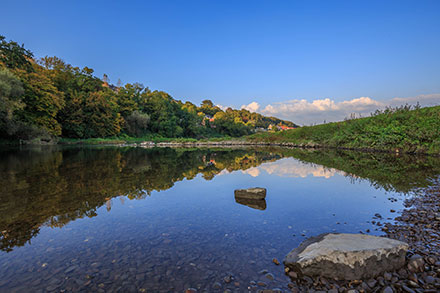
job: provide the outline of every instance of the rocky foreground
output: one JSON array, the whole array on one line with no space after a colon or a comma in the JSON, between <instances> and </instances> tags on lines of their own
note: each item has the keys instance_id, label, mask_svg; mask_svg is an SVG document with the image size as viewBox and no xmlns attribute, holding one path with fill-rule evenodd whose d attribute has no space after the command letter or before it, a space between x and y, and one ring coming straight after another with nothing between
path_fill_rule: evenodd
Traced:
<instances>
[{"instance_id":1,"label":"rocky foreground","mask_svg":"<svg viewBox=\"0 0 440 293\"><path fill-rule=\"evenodd\" d=\"M303 275L328 278L338 280L355 280L373 278L388 271L400 269L405 264L408 245L404 242L393 239L382 237L360 234L330 233L326 233L308 239L288 254L283 262L286 267L286 272L292 271L302 276Z\"/></svg>"},{"instance_id":2,"label":"rocky foreground","mask_svg":"<svg viewBox=\"0 0 440 293\"><path fill-rule=\"evenodd\" d=\"M382 292L386 293L399 292L440 292L440 184L436 184L433 188L429 189L422 195L406 200L405 207L407 207L396 220L396 224L386 223L382 229L386 233L386 237L409 243L409 248L404 266L398 270L388 271L376 277L362 280L338 281L320 277L312 278L305 276L300 277L297 273L286 268L286 272L292 280L288 287L294 292L348 292L352 293L361 292Z\"/></svg>"}]
</instances>

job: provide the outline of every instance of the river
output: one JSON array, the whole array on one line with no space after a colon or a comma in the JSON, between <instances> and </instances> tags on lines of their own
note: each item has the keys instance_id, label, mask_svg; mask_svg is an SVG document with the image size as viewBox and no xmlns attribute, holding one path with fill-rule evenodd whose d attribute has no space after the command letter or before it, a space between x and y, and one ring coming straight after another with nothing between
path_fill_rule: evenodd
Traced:
<instances>
[{"instance_id":1,"label":"river","mask_svg":"<svg viewBox=\"0 0 440 293\"><path fill-rule=\"evenodd\" d=\"M91 291L150 292L181 292L189 287L207 291L253 291L264 289L288 290L284 267L273 263L274 258L281 262L286 254L306 238L326 232L364 233L374 235L383 235L380 224L394 219L403 208L403 200L424 191L440 173L440 158L377 153L365 153L344 151L267 148L228 148L185 149L96 146L92 147L47 147L6 148L0 149L0 291L27 292ZM266 201L257 204L234 200L234 189L262 186L267 189Z\"/></svg>"}]
</instances>

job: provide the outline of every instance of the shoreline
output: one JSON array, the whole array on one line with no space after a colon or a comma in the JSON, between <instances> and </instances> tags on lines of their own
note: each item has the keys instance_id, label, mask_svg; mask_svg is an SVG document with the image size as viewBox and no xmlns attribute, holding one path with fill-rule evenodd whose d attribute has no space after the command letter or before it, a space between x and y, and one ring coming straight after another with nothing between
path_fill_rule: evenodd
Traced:
<instances>
[{"instance_id":1,"label":"shoreline","mask_svg":"<svg viewBox=\"0 0 440 293\"><path fill-rule=\"evenodd\" d=\"M427 151L422 149L411 151L406 150L395 147L385 148L363 147L353 147L329 145L322 144L309 141L302 142L257 140L253 138L246 137L242 138L228 138L214 138L197 140L192 138L156 138L143 140L135 138L102 138L80 139L66 139L58 138L48 141L39 140L23 141L0 141L0 146L4 146L13 147L26 145L27 146L43 146L66 145L74 146L75 145L89 145L93 146L98 145L102 146L135 147L153 148L154 147L187 148L202 147L275 147L309 149L321 149L342 150L364 152L369 152L412 155L425 155L437 157L440 156L440 152Z\"/></svg>"},{"instance_id":2,"label":"shoreline","mask_svg":"<svg viewBox=\"0 0 440 293\"><path fill-rule=\"evenodd\" d=\"M158 147L183 148L206 147L277 147L290 148L313 149L324 149L343 150L365 152L372 152L396 154L415 155L419 155L440 156L440 153L433 153L418 151L415 152L403 151L397 148L392 150L369 148L354 148L344 147L328 146L317 144L311 142L307 143L279 142L270 142L246 140L235 140L205 141L188 141L184 142L174 141L157 142L153 141L131 142L124 141L124 142L115 140L114 142L110 141L96 144L89 144L86 142L81 141L69 143L58 143L58 145L108 145L125 147L125 146L149 148Z\"/></svg>"},{"instance_id":3,"label":"shoreline","mask_svg":"<svg viewBox=\"0 0 440 293\"><path fill-rule=\"evenodd\" d=\"M440 182L436 182L433 186L423 191L422 195L416 195L404 201L405 208L399 215L394 218L394 224L389 222L382 225L379 221L375 225L382 227L382 231L386 233L383 237L399 240L408 243L409 247L404 267L396 271L386 272L382 275L366 280L342 281L330 280L320 277L311 278L306 276L300 277L294 272L285 273L292 279L288 285L292 292L301 292L315 290L321 290L334 293L341 292L383 292L387 293L400 292L440 292Z\"/></svg>"}]
</instances>

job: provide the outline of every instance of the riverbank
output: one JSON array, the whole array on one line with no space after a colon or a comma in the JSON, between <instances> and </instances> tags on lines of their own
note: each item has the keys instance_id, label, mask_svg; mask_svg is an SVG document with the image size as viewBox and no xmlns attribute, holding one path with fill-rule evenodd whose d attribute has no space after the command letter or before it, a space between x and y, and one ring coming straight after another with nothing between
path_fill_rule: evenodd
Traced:
<instances>
[{"instance_id":1,"label":"riverbank","mask_svg":"<svg viewBox=\"0 0 440 293\"><path fill-rule=\"evenodd\" d=\"M400 216L396 217L394 223L381 224L381 215L375 215L376 220L374 223L386 233L386 237L406 242L409 246L405 266L397 271L387 272L375 278L367 280L343 281L328 280L323 278L298 277L297 273L291 272L287 273L292 281L288 287L294 292L314 291L341 292L384 292L388 293L397 292L440 292L440 182L437 182L434 186L426 190L422 194L406 200L405 207Z\"/></svg>"},{"instance_id":2,"label":"riverbank","mask_svg":"<svg viewBox=\"0 0 440 293\"><path fill-rule=\"evenodd\" d=\"M274 144L286 143L296 145L331 148L358 150L372 150L392 152L440 154L440 106L421 108L412 108L408 106L404 106L396 109L388 109L384 111L378 111L370 117L346 120L341 122L330 123L313 126L307 126L287 131L258 133L247 137L247 140L258 142L266 142Z\"/></svg>"},{"instance_id":3,"label":"riverbank","mask_svg":"<svg viewBox=\"0 0 440 293\"><path fill-rule=\"evenodd\" d=\"M106 145L121 146L144 147L148 148L157 147L183 148L206 147L280 147L289 148L312 149L322 149L345 150L368 152L399 153L416 154L427 154L436 156L440 155L440 153L426 152L420 150L416 152L406 151L395 149L366 148L362 147L357 148L353 147L335 146L322 145L311 142L300 143L279 141L261 141L246 137L244 138L222 138L198 140L185 138L179 139L166 138L148 141L140 140L105 139L70 140L62 140L57 144L66 145Z\"/></svg>"},{"instance_id":4,"label":"riverbank","mask_svg":"<svg viewBox=\"0 0 440 293\"><path fill-rule=\"evenodd\" d=\"M225 136L200 139L188 138L167 138L155 135L138 138L125 136L121 137L80 139L60 138L54 138L49 141L38 139L16 142L16 144L23 144L102 145L133 146L148 147L196 147L249 146L300 148L314 148L365 151L440 155L440 106L420 108L403 107L377 112L370 117L346 120L341 122L330 123L313 126L307 126L285 131L273 132L263 132L236 138ZM0 144L5 144L5 141L0 141Z\"/></svg>"}]
</instances>

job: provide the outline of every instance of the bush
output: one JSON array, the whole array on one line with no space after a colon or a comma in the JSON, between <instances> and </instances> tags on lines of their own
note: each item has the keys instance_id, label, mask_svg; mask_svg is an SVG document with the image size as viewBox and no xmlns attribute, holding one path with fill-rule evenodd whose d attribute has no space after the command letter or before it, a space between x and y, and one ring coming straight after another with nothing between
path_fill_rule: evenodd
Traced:
<instances>
[{"instance_id":1,"label":"bush","mask_svg":"<svg viewBox=\"0 0 440 293\"><path fill-rule=\"evenodd\" d=\"M137 137L141 137L148 133L148 126L150 121L150 117L148 114L137 111L135 111L129 115L125 120L125 132L130 136Z\"/></svg>"}]
</instances>

